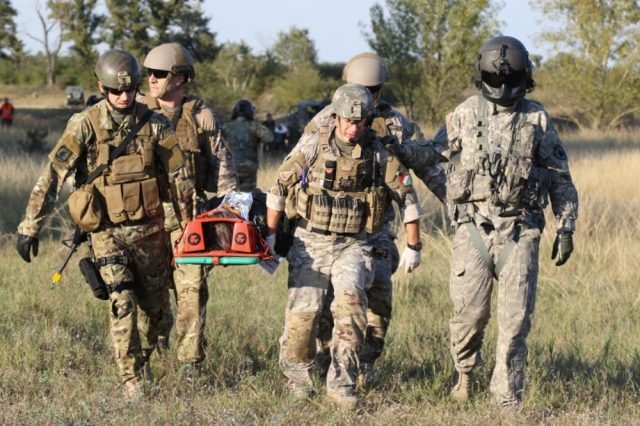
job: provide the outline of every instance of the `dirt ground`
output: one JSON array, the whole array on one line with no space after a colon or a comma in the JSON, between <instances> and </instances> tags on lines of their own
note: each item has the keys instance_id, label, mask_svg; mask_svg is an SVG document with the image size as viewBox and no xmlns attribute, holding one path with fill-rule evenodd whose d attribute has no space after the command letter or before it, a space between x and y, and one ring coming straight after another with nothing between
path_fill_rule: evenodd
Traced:
<instances>
[{"instance_id":1,"label":"dirt ground","mask_svg":"<svg viewBox=\"0 0 640 426\"><path fill-rule=\"evenodd\" d=\"M17 110L22 108L37 109L66 108L66 101L64 89L56 88L47 88L43 86L31 87L27 87L8 85L0 85L0 99L7 97ZM98 92L89 91L85 88L84 94L86 99L91 95Z\"/></svg>"}]
</instances>

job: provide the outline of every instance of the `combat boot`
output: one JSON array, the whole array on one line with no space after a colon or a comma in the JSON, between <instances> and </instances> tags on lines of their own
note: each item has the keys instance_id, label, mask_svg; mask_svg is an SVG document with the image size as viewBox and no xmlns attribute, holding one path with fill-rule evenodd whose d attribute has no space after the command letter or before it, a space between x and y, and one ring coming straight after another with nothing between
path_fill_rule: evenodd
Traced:
<instances>
[{"instance_id":1,"label":"combat boot","mask_svg":"<svg viewBox=\"0 0 640 426\"><path fill-rule=\"evenodd\" d=\"M378 374L374 371L374 363L362 362L359 367L358 375L356 380L357 388L364 390L369 388L374 385L378 382L379 378Z\"/></svg>"},{"instance_id":2,"label":"combat boot","mask_svg":"<svg viewBox=\"0 0 640 426\"><path fill-rule=\"evenodd\" d=\"M458 372L458 376L457 381L452 390L451 395L452 399L456 400L461 402L466 401L470 398L471 394L472 381L472 377L471 373L462 373Z\"/></svg>"},{"instance_id":3,"label":"combat boot","mask_svg":"<svg viewBox=\"0 0 640 426\"><path fill-rule=\"evenodd\" d=\"M144 396L144 392L142 382L138 380L134 379L128 381L123 384L123 390L125 398L130 402L134 402L140 400Z\"/></svg>"},{"instance_id":4,"label":"combat boot","mask_svg":"<svg viewBox=\"0 0 640 426\"><path fill-rule=\"evenodd\" d=\"M338 390L327 388L327 399L341 408L346 410L353 411L357 409L359 403L359 399L355 391L346 391Z\"/></svg>"}]
</instances>

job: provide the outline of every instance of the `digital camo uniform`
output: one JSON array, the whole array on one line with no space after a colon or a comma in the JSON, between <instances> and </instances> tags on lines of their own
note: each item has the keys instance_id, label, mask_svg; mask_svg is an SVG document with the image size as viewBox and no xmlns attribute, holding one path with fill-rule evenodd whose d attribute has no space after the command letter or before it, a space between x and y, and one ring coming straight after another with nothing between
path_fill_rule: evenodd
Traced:
<instances>
[{"instance_id":1,"label":"digital camo uniform","mask_svg":"<svg viewBox=\"0 0 640 426\"><path fill-rule=\"evenodd\" d=\"M291 206L300 217L295 233L293 246L289 253L289 292L285 318L285 327L281 342L280 363L292 389L312 389L311 372L316 354L315 343L318 324L328 288L333 287L335 296L330 308L335 322L331 347L332 362L327 375L327 391L329 396L350 397L355 396L355 382L359 364L358 353L363 343L367 324L367 290L373 280L373 263L371 248L366 240L365 230L374 231L370 226L365 226L364 209L372 204L373 193L386 194L384 200L369 217L376 222L376 229L383 225L382 219L390 196L400 204L405 223L418 220L423 212L408 178L408 171L384 149L373 132L368 131L350 151L334 134L333 125L303 137L278 171L277 183L270 191L267 202L269 209L283 211ZM382 192L370 191L370 187L375 186L379 174Z\"/></svg>"},{"instance_id":2,"label":"digital camo uniform","mask_svg":"<svg viewBox=\"0 0 640 426\"><path fill-rule=\"evenodd\" d=\"M257 188L257 173L259 166L259 151L260 143L267 144L273 142L273 133L266 127L260 123L253 120L254 112L254 107L248 100L240 100L233 109L232 116L232 120L224 124L224 133L228 141L236 167L238 178L238 191L251 191Z\"/></svg>"},{"instance_id":3,"label":"digital camo uniform","mask_svg":"<svg viewBox=\"0 0 640 426\"><path fill-rule=\"evenodd\" d=\"M395 242L396 236L391 226L396 215L390 204L386 214L382 231L374 234L367 234L367 243L378 250L374 254L375 270L375 277L371 288L367 290L368 302L367 318L368 322L365 342L360 353L361 370L370 370L383 351L385 339L392 313L392 293L393 289L392 276L397 269L400 256ZM426 143L422 132L417 124L413 123L385 102L379 102L376 106L376 114L372 122L371 127L379 137L393 136L404 145L431 148L431 145ZM445 186L446 176L443 167L430 156L427 160L431 163L426 166L421 161L420 168L412 169L442 203L445 198ZM320 347L319 364L329 363L328 353L332 331L333 320L327 307L331 298L331 291L328 302L323 311L318 332ZM306 127L304 133L308 134L328 125L333 119L330 105L319 112ZM367 371L363 371L362 380L366 380L364 375ZM425 149L420 149L421 155Z\"/></svg>"},{"instance_id":4,"label":"digital camo uniform","mask_svg":"<svg viewBox=\"0 0 640 426\"><path fill-rule=\"evenodd\" d=\"M459 153L459 163L449 176L447 190L451 219L455 227L450 288L455 313L450 321L451 349L457 371L466 375L478 364L485 327L489 319L493 276L498 279L498 296L497 315L499 327L495 367L491 382L491 391L504 406L520 404L524 381L524 367L527 351L525 340L529 332L535 302L540 236L545 223L543 209L550 198L558 233L574 231L578 205L577 193L571 179L566 152L546 112L540 104L523 98L508 108L489 102L480 96L472 96L446 117L446 135L449 145L448 157L452 158Z\"/></svg>"},{"instance_id":5,"label":"digital camo uniform","mask_svg":"<svg viewBox=\"0 0 640 426\"><path fill-rule=\"evenodd\" d=\"M135 394L140 386L142 373L156 344L159 324L170 308L168 295L170 259L165 241L164 222L161 200L169 198L169 182L183 202L191 185L183 169L184 158L169 122L160 115L154 113L127 147L126 153L117 158L98 178L93 181L103 218L99 227L89 234L99 272L109 291L110 304L109 309L110 329L116 360L125 389L130 394ZM59 141L49 156L49 161L31 194L24 219L18 227L19 234L37 238L47 216L52 210L58 194L67 176L75 173L77 183L108 159L109 153L131 129L147 109L143 104L135 104L133 114L125 115L109 112L106 99L71 117Z\"/></svg>"},{"instance_id":6,"label":"digital camo uniform","mask_svg":"<svg viewBox=\"0 0 640 426\"><path fill-rule=\"evenodd\" d=\"M223 137L217 116L197 97L186 97L180 107L172 111L167 108L161 108L156 99L147 95L143 101L153 110L169 118L174 127L181 147L187 158L187 165L190 175L194 178L198 201L197 206L198 211L206 210L207 193L225 193L236 188L236 171L226 142ZM206 307L209 295L207 280L207 276L212 266L184 264L175 266L173 278L177 296L177 310L176 325L179 361L183 363L198 363L204 360L206 344L205 332L206 318ZM182 229L171 203L163 203L165 214L165 230L170 233L171 251L181 235ZM165 329L162 334L168 338L171 326L171 321L169 317L164 323Z\"/></svg>"}]
</instances>

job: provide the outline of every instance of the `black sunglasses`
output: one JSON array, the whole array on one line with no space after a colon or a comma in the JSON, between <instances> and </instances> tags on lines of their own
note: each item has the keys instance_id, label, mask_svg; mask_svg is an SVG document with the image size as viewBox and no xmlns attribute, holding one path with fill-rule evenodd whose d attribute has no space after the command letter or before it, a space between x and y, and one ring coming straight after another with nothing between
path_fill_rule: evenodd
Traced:
<instances>
[{"instance_id":1,"label":"black sunglasses","mask_svg":"<svg viewBox=\"0 0 640 426\"><path fill-rule=\"evenodd\" d=\"M113 95L115 96L119 96L123 93L125 92L130 93L136 90L138 88L132 87L134 88L123 89L125 90L120 90L112 88L105 88L105 89L108 93Z\"/></svg>"},{"instance_id":2,"label":"black sunglasses","mask_svg":"<svg viewBox=\"0 0 640 426\"><path fill-rule=\"evenodd\" d=\"M162 70L151 69L147 69L149 76L153 76L158 79L168 78L166 77L169 75L170 71Z\"/></svg>"}]
</instances>

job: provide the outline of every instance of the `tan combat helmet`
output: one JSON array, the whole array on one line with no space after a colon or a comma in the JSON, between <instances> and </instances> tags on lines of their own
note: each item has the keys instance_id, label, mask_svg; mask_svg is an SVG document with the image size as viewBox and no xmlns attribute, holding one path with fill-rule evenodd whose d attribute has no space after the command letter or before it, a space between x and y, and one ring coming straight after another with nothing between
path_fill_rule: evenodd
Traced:
<instances>
[{"instance_id":1,"label":"tan combat helmet","mask_svg":"<svg viewBox=\"0 0 640 426\"><path fill-rule=\"evenodd\" d=\"M117 90L132 90L139 86L141 79L141 74L138 63L131 53L118 49L113 49L102 54L98 59L95 68L95 74L104 87Z\"/></svg>"},{"instance_id":2,"label":"tan combat helmet","mask_svg":"<svg viewBox=\"0 0 640 426\"><path fill-rule=\"evenodd\" d=\"M349 83L338 88L333 96L331 106L333 112L338 116L354 121L364 120L370 117L375 111L374 101L370 92L367 88L361 85Z\"/></svg>"},{"instance_id":3,"label":"tan combat helmet","mask_svg":"<svg viewBox=\"0 0 640 426\"><path fill-rule=\"evenodd\" d=\"M168 71L175 75L178 74L183 74L187 76L187 81L191 81L195 76L195 71L193 65L193 58L187 49L177 43L165 43L154 48L146 55L143 66L148 69Z\"/></svg>"},{"instance_id":4,"label":"tan combat helmet","mask_svg":"<svg viewBox=\"0 0 640 426\"><path fill-rule=\"evenodd\" d=\"M389 72L384 62L377 54L370 52L363 52L351 58L344 67L342 77L345 82L359 84L368 87L373 87L380 86L386 82L389 78Z\"/></svg>"}]
</instances>

